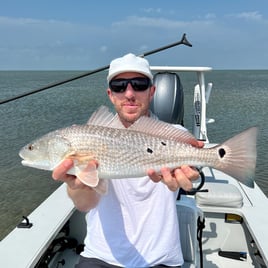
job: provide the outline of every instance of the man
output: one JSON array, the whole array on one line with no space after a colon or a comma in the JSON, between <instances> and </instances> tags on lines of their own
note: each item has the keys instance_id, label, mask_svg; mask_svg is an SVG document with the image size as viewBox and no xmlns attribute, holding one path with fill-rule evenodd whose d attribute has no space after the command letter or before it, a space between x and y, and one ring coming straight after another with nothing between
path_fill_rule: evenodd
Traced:
<instances>
[{"instance_id":1,"label":"man","mask_svg":"<svg viewBox=\"0 0 268 268\"><path fill-rule=\"evenodd\" d=\"M66 160L53 171L53 179L66 182L68 193L78 210L87 212L86 218L87 224L87 235L85 239L85 246L77 268L95 267L179 267L183 264L175 203L178 187L189 191L192 187L192 180L197 178L199 174L196 170L188 166L183 166L172 171L165 167L161 168L161 174L156 172L152 169L148 171L148 176L140 178L109 180L108 194L102 196L93 189L83 184L78 178L66 174L73 164L71 160ZM142 116L150 116L149 105L155 91L155 87L152 83L153 77L147 60L128 53L124 57L113 60L110 65L108 79L109 87L107 91L109 98L113 104L122 124L127 128ZM198 146L204 146L201 141Z\"/></svg>"}]
</instances>

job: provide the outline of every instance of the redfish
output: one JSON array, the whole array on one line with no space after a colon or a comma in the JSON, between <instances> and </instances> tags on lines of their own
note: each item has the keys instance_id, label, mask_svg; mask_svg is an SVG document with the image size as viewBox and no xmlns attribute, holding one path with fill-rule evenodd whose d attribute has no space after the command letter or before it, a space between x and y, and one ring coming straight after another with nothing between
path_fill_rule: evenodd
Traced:
<instances>
[{"instance_id":1,"label":"redfish","mask_svg":"<svg viewBox=\"0 0 268 268\"><path fill-rule=\"evenodd\" d=\"M75 125L53 131L23 147L20 152L23 165L46 170L52 170L67 158L74 160L74 168L67 173L76 175L83 183L92 187L96 187L100 179L114 179L140 177L147 175L147 170L152 168L158 171L164 166L173 169L183 165L198 166L208 166L224 172L250 187L254 187L254 177L256 162L256 150L257 128L252 127L224 142L211 148L196 148L197 141L190 132L177 128L170 124L147 117L142 117L128 128L124 128L117 117L112 114L106 107L100 107L92 116L86 125ZM90 160L95 160L99 165L87 166Z\"/></svg>"}]
</instances>

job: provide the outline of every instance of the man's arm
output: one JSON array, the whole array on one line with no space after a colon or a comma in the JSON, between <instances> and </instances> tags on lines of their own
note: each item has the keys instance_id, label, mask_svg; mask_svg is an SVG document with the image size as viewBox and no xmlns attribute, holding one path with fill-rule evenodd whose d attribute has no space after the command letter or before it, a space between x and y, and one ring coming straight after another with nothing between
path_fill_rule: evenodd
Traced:
<instances>
[{"instance_id":1,"label":"man's arm","mask_svg":"<svg viewBox=\"0 0 268 268\"><path fill-rule=\"evenodd\" d=\"M69 159L68 159L64 161L59 165L59 166L55 168L52 174L53 179L57 181L62 181L66 183L67 185L67 191L69 196L78 210L86 212L93 208L98 204L100 197L100 196L95 190L88 186L84 184L76 177L72 175L68 175L67 173L69 169L73 166L73 161Z\"/></svg>"}]
</instances>

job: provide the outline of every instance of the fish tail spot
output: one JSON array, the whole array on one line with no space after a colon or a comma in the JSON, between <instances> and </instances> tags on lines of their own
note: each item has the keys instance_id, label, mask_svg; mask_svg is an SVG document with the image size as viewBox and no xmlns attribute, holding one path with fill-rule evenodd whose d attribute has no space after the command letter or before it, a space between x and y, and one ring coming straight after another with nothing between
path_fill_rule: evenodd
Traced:
<instances>
[{"instance_id":1,"label":"fish tail spot","mask_svg":"<svg viewBox=\"0 0 268 268\"><path fill-rule=\"evenodd\" d=\"M218 150L220 158L223 158L225 156L226 152L224 148L221 148Z\"/></svg>"}]
</instances>

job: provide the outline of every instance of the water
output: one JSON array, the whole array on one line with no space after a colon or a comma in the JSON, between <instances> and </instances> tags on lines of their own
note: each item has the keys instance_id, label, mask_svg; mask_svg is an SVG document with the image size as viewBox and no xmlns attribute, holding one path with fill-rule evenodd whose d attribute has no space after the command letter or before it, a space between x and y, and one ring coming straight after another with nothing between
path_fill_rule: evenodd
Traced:
<instances>
[{"instance_id":1,"label":"water","mask_svg":"<svg viewBox=\"0 0 268 268\"><path fill-rule=\"evenodd\" d=\"M39 170L22 166L18 154L19 149L33 139L54 129L77 123L85 123L93 111L102 104L112 107L106 95L106 71L63 85L59 86L31 96L9 103L0 106L0 127L1 131L0 140L1 144L0 159L0 240L19 223L23 215L27 215L58 187L59 183L51 179L51 172ZM208 133L211 142L220 142L244 129L254 125L259 126L258 153L256 176L256 181L266 195L268 195L267 166L268 156L267 152L268 136L267 106L268 100L268 71L214 71L207 74L207 82L212 81L214 85L207 111L208 117L216 119L216 123L208 125ZM44 71L40 72L20 71L1 71L0 76L0 99L5 99L43 86L51 83L69 78L80 73L79 72L63 71ZM187 73L181 73L181 79L185 93L185 126L191 130L193 89L196 81L195 75Z\"/></svg>"}]
</instances>

